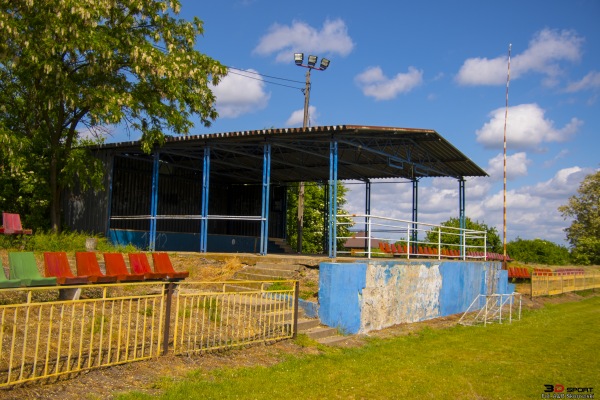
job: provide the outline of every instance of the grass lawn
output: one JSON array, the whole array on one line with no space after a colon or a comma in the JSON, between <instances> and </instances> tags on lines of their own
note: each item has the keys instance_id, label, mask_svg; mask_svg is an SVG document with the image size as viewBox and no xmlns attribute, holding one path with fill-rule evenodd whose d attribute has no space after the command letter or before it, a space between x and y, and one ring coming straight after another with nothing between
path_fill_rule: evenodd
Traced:
<instances>
[{"instance_id":1,"label":"grass lawn","mask_svg":"<svg viewBox=\"0 0 600 400\"><path fill-rule=\"evenodd\" d=\"M208 371L197 370L182 381L174 382L167 377L161 382L164 392L160 399L333 399L390 399L419 398L444 399L541 399L546 384L561 385L565 387L593 387L596 398L600 398L600 296L594 296L581 301L549 305L542 309L524 312L522 320L511 324L470 327L457 326L447 329L425 329L415 334L382 340L373 340L363 347L348 349L332 349L316 356L293 357L272 367L251 367ZM152 398L144 394L132 392L118 396L122 400Z\"/></svg>"}]
</instances>

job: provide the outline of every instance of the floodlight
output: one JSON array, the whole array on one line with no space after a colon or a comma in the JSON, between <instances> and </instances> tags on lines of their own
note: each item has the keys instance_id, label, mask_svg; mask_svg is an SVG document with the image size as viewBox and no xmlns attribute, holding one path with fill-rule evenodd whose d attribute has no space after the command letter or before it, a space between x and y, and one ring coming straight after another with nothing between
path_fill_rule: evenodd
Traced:
<instances>
[{"instance_id":1,"label":"floodlight","mask_svg":"<svg viewBox=\"0 0 600 400\"><path fill-rule=\"evenodd\" d=\"M299 66L301 66L303 62L304 54L302 53L295 53L294 56L295 64Z\"/></svg>"},{"instance_id":2,"label":"floodlight","mask_svg":"<svg viewBox=\"0 0 600 400\"><path fill-rule=\"evenodd\" d=\"M314 67L317 61L318 57L313 55L309 55L308 60L308 64L310 67Z\"/></svg>"},{"instance_id":3,"label":"floodlight","mask_svg":"<svg viewBox=\"0 0 600 400\"><path fill-rule=\"evenodd\" d=\"M331 60L324 58L321 59L320 68L322 70L326 70L329 65Z\"/></svg>"}]
</instances>

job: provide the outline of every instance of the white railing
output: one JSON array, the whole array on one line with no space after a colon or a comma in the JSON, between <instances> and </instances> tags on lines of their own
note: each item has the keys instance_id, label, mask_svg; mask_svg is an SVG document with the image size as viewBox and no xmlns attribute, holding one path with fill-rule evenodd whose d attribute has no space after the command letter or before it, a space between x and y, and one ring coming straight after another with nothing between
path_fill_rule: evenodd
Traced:
<instances>
[{"instance_id":1,"label":"white railing","mask_svg":"<svg viewBox=\"0 0 600 400\"><path fill-rule=\"evenodd\" d=\"M470 259L485 260L489 258L486 248L487 238L487 233L483 231L472 230L378 216L362 214L339 214L337 225L351 227L355 230L363 226L361 231L355 232L350 236L337 236L339 240L344 243L350 238L356 243L365 243L362 247L343 248L336 253L340 255L365 256L370 259L374 256L416 258L444 258L465 260Z\"/></svg>"}]
</instances>

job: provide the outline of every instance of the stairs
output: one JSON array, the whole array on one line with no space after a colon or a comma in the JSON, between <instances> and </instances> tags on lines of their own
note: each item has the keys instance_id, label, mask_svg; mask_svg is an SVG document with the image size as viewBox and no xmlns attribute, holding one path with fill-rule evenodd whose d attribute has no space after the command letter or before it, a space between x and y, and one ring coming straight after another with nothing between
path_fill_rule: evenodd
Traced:
<instances>
[{"instance_id":1,"label":"stairs","mask_svg":"<svg viewBox=\"0 0 600 400\"><path fill-rule=\"evenodd\" d=\"M242 291L259 289L263 285L267 286L259 281L266 281L295 279L301 266L295 264L260 262L253 266L249 266L235 273L232 281L240 281L240 284L235 284L227 285L226 290L231 291ZM318 318L306 318L303 310L299 307L298 333L306 335L319 343L327 345L334 345L339 344L347 339L347 336L340 335L337 328L328 327L322 324Z\"/></svg>"},{"instance_id":2,"label":"stairs","mask_svg":"<svg viewBox=\"0 0 600 400\"><path fill-rule=\"evenodd\" d=\"M268 238L268 252L271 254L275 253L276 254L294 254L293 248L289 245L285 239L277 238Z\"/></svg>"}]
</instances>

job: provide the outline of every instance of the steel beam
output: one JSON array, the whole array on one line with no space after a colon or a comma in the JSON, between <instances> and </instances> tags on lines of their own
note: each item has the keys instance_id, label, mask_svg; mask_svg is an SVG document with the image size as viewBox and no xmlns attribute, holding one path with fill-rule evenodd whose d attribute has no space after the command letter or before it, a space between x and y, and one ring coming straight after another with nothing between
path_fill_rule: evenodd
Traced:
<instances>
[{"instance_id":1,"label":"steel beam","mask_svg":"<svg viewBox=\"0 0 600 400\"><path fill-rule=\"evenodd\" d=\"M336 258L337 248L337 178L338 156L338 143L335 139L330 142L330 167L329 190L329 202L330 200L329 209L329 258Z\"/></svg>"},{"instance_id":2,"label":"steel beam","mask_svg":"<svg viewBox=\"0 0 600 400\"><path fill-rule=\"evenodd\" d=\"M208 222L208 213L209 193L210 171L210 147L204 147L203 167L202 190L201 218L200 237L200 252L205 253L207 252Z\"/></svg>"},{"instance_id":3,"label":"steel beam","mask_svg":"<svg viewBox=\"0 0 600 400\"><path fill-rule=\"evenodd\" d=\"M411 236L412 248L412 253L417 255L418 251L418 247L417 243L418 235L417 229L418 215L418 186L419 180L415 177L412 181L412 223L413 221L412 228Z\"/></svg>"},{"instance_id":4,"label":"steel beam","mask_svg":"<svg viewBox=\"0 0 600 400\"><path fill-rule=\"evenodd\" d=\"M465 182L464 177L460 177L459 182L459 221L461 232L461 240L460 253L463 260L465 256L464 250L465 246L465 231L466 227L465 208Z\"/></svg>"},{"instance_id":5,"label":"steel beam","mask_svg":"<svg viewBox=\"0 0 600 400\"><path fill-rule=\"evenodd\" d=\"M158 197L159 171L160 167L160 151L155 151L153 155L152 185L151 190L150 220L149 244L148 247L150 251L155 251L156 238L157 232L157 222L156 215L157 217Z\"/></svg>"},{"instance_id":6,"label":"steel beam","mask_svg":"<svg viewBox=\"0 0 600 400\"><path fill-rule=\"evenodd\" d=\"M368 178L365 183L365 215L368 215L365 219L365 226L364 230L366 238L365 241L365 246L364 250L366 254L370 257L370 235L371 237L369 218L371 210L371 183Z\"/></svg>"},{"instance_id":7,"label":"steel beam","mask_svg":"<svg viewBox=\"0 0 600 400\"><path fill-rule=\"evenodd\" d=\"M269 215L270 185L271 152L271 145L267 142L264 146L263 155L263 169L262 192L261 230L261 234L260 255L266 255L268 250L268 237Z\"/></svg>"}]
</instances>

